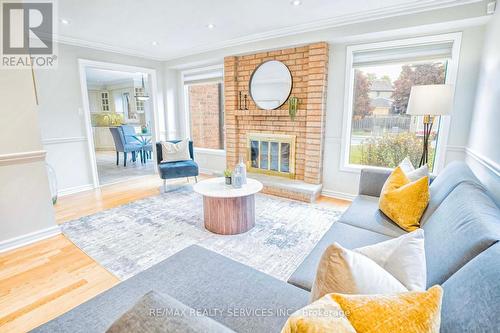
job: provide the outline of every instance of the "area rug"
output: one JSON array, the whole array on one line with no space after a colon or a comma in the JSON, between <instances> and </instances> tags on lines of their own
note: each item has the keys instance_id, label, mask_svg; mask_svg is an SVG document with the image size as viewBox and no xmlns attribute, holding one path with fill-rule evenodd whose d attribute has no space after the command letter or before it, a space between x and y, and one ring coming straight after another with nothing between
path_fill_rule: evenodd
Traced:
<instances>
[{"instance_id":1,"label":"area rug","mask_svg":"<svg viewBox=\"0 0 500 333\"><path fill-rule=\"evenodd\" d=\"M193 191L189 185L161 195L151 197L62 224L63 233L75 244L87 254L120 279L126 279L144 270L187 247L196 244L267 273L279 279L286 280L302 261L332 224L337 221L342 212L339 208L304 203L262 194L256 194L256 224L254 228L243 234L227 236L213 234L203 228L203 218L202 197Z\"/></svg>"}]
</instances>

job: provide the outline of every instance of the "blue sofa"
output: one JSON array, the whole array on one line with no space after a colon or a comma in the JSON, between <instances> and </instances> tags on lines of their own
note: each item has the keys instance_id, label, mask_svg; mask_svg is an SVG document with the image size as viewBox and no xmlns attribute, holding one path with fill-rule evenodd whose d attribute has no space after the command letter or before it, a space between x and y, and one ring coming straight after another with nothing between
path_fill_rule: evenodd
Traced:
<instances>
[{"instance_id":1,"label":"blue sofa","mask_svg":"<svg viewBox=\"0 0 500 333\"><path fill-rule=\"evenodd\" d=\"M254 269L195 245L187 248L145 271L127 280L35 330L37 332L103 332L144 294L151 290L170 296L192 308L209 313L212 318L237 332L279 332L290 314L308 303L310 290L321 254L330 243L337 242L348 248L363 246L394 238L405 233L378 210L378 195L389 173L385 171L362 170L359 195L338 222L334 223L286 283ZM498 332L500 325L500 210L465 163L452 163L443 170L430 185L431 200L422 220L425 237L427 260L428 285L441 284L444 290L441 327L441 333L474 332ZM228 310L245 309L245 315L228 315Z\"/></svg>"}]
</instances>

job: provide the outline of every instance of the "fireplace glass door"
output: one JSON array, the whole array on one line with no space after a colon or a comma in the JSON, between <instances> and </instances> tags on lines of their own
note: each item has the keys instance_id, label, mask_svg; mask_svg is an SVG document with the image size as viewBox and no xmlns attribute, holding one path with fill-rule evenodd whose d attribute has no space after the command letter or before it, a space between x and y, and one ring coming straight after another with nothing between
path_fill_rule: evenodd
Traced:
<instances>
[{"instance_id":1,"label":"fireplace glass door","mask_svg":"<svg viewBox=\"0 0 500 333\"><path fill-rule=\"evenodd\" d=\"M293 177L294 163L294 153L293 149L295 142L295 136L285 135L287 136L254 134L249 136L248 144L249 148L249 157L248 166L251 172L252 171L289 177Z\"/></svg>"}]
</instances>

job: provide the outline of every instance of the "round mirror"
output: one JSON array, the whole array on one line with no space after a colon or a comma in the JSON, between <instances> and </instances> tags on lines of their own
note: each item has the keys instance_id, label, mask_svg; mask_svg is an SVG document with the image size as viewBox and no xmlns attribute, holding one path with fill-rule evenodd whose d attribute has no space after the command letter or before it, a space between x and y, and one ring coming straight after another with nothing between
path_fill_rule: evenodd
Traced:
<instances>
[{"instance_id":1,"label":"round mirror","mask_svg":"<svg viewBox=\"0 0 500 333\"><path fill-rule=\"evenodd\" d=\"M250 79L250 95L259 108L269 110L276 109L283 105L290 95L292 87L292 77L290 72L286 65L279 61L273 60L262 63L255 69Z\"/></svg>"}]
</instances>

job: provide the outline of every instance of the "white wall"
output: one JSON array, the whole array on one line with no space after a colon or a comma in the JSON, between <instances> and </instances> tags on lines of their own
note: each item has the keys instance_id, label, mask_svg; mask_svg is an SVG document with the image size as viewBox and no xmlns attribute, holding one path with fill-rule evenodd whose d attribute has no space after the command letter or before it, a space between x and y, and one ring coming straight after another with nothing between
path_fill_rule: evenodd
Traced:
<instances>
[{"instance_id":1,"label":"white wall","mask_svg":"<svg viewBox=\"0 0 500 333\"><path fill-rule=\"evenodd\" d=\"M485 15L484 2L450 9L440 10L381 20L348 25L314 32L310 32L279 38L258 41L170 61L165 64L165 68L171 78L166 84L166 89L174 94L168 95L167 106L168 117L176 117L179 129L183 128L184 111L182 105L178 76L179 70L204 66L223 62L224 56L256 52L269 49L275 49L319 41L327 41L330 45L329 79L327 97L325 150L324 159L323 188L325 194L348 198L357 194L359 179L359 172L345 172L340 170L340 154L344 104L346 46L355 44L461 31L462 35L462 46L457 79L455 109L451 122L446 155L446 162L458 159L464 159L473 106L484 32L484 25L488 19L480 16ZM210 168L224 170L223 161L216 165L212 161ZM201 169L209 168L202 160L200 164Z\"/></svg>"},{"instance_id":2,"label":"white wall","mask_svg":"<svg viewBox=\"0 0 500 333\"><path fill-rule=\"evenodd\" d=\"M30 70L1 70L0 77L0 94L2 121L2 128L0 144L0 252L60 233L55 222L44 159L45 155L41 143L40 132L38 126L38 110L36 106L32 79Z\"/></svg>"},{"instance_id":3,"label":"white wall","mask_svg":"<svg viewBox=\"0 0 500 333\"><path fill-rule=\"evenodd\" d=\"M163 121L163 67L161 62L146 59L62 44L58 44L58 67L55 69L35 71L39 88L39 101L40 125L44 147L47 151L47 161L54 168L57 175L59 189L63 194L92 187L92 179L83 110L78 63L79 58L90 60L128 65L155 69L157 73L158 89L158 103L161 114L160 121Z\"/></svg>"},{"instance_id":4,"label":"white wall","mask_svg":"<svg viewBox=\"0 0 500 333\"><path fill-rule=\"evenodd\" d=\"M475 108L470 131L467 153L467 160L472 169L480 179L489 189L498 203L500 204L500 9L497 12L487 28L479 79L477 93Z\"/></svg>"}]
</instances>

